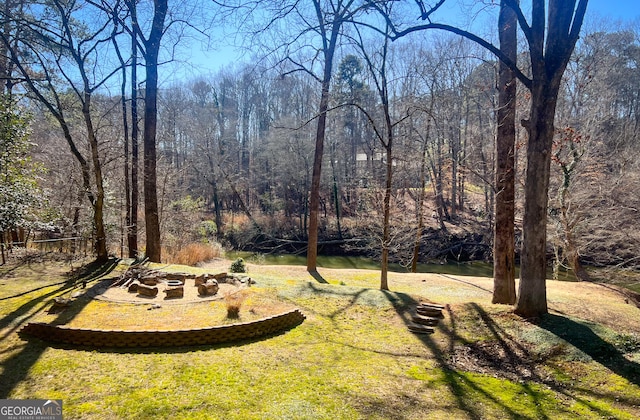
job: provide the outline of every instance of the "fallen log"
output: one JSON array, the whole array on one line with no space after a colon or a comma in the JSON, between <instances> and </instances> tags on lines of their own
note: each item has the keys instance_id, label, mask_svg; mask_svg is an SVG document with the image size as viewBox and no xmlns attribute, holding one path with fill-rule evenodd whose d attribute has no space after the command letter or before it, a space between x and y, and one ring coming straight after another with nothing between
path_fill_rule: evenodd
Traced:
<instances>
[{"instance_id":1,"label":"fallen log","mask_svg":"<svg viewBox=\"0 0 640 420\"><path fill-rule=\"evenodd\" d=\"M196 287L207 282L209 275L207 274L201 274L203 275L196 276L194 280L194 284Z\"/></svg>"},{"instance_id":2,"label":"fallen log","mask_svg":"<svg viewBox=\"0 0 640 420\"><path fill-rule=\"evenodd\" d=\"M133 280L128 286L127 290L131 293L135 293L138 292L138 288L140 284L141 283L137 280Z\"/></svg>"},{"instance_id":3,"label":"fallen log","mask_svg":"<svg viewBox=\"0 0 640 420\"><path fill-rule=\"evenodd\" d=\"M186 279L190 276L186 273L166 273L165 279L168 280L177 280L181 282L183 284L184 284Z\"/></svg>"},{"instance_id":4,"label":"fallen log","mask_svg":"<svg viewBox=\"0 0 640 420\"><path fill-rule=\"evenodd\" d=\"M228 275L226 272L224 272L222 273L214 274L213 277L215 280L221 283L225 283L227 279Z\"/></svg>"},{"instance_id":5,"label":"fallen log","mask_svg":"<svg viewBox=\"0 0 640 420\"><path fill-rule=\"evenodd\" d=\"M158 284L159 282L158 277L155 275L151 275L153 276L145 276L139 279L140 283L149 286L154 286Z\"/></svg>"}]
</instances>

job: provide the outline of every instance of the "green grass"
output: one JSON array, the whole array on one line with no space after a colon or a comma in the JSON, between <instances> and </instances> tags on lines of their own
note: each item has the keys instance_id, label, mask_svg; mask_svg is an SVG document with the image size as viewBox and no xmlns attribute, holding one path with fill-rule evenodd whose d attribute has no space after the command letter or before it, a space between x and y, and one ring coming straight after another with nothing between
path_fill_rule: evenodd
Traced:
<instances>
[{"instance_id":1,"label":"green grass","mask_svg":"<svg viewBox=\"0 0 640 420\"><path fill-rule=\"evenodd\" d=\"M162 349L101 350L73 347L63 348L17 335L18 326L37 318L57 322L43 313L54 296L70 293L64 265L44 264L0 269L0 398L62 398L65 419L143 418L148 419L436 419L638 418L640 414L639 324L624 321L618 328L615 320L640 315L639 309L618 305L620 297L605 289L595 295L589 285L560 283L548 282L552 314L537 323L525 322L511 313L509 307L490 305L491 279L450 278L434 275L390 274L391 292L378 291L379 273L365 270L320 270L322 283L301 268L250 266L250 274L255 280L253 303L267 299L300 308L308 318L298 327L270 338L224 345ZM433 336L415 336L405 328L414 304L423 299L449 304L444 318ZM117 305L80 299L58 317L58 322L82 325L106 323L103 312L118 317ZM140 325L159 312L127 308L120 315ZM589 317L591 300L612 309L608 319ZM178 271L199 271L193 268L170 267Z\"/></svg>"}]
</instances>

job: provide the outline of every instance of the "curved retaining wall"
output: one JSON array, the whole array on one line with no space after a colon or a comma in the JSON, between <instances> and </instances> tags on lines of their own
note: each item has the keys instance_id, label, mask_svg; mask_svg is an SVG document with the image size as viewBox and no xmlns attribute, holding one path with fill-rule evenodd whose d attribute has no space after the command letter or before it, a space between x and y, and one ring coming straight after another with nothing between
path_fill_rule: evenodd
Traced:
<instances>
[{"instance_id":1,"label":"curved retaining wall","mask_svg":"<svg viewBox=\"0 0 640 420\"><path fill-rule=\"evenodd\" d=\"M20 332L51 342L96 347L158 347L204 345L236 341L260 337L293 328L303 322L306 317L297 309L296 309L285 313L250 322L188 330L158 331L106 330L79 329L42 323L30 323L24 326Z\"/></svg>"}]
</instances>

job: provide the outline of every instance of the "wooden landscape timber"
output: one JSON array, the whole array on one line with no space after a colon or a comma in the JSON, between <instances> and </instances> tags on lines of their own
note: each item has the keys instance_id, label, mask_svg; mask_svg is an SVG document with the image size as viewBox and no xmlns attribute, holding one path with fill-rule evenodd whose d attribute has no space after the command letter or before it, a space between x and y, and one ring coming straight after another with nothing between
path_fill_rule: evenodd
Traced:
<instances>
[{"instance_id":1,"label":"wooden landscape timber","mask_svg":"<svg viewBox=\"0 0 640 420\"><path fill-rule=\"evenodd\" d=\"M440 320L444 318L443 311L446 307L445 305L425 302L421 302L416 306L415 313L412 317L412 322L414 323L408 325L408 330L415 334L431 334L435 333L435 326L437 326Z\"/></svg>"},{"instance_id":2,"label":"wooden landscape timber","mask_svg":"<svg viewBox=\"0 0 640 420\"><path fill-rule=\"evenodd\" d=\"M442 310L440 309L429 308L418 306L416 309L417 314L424 316L438 318L443 318Z\"/></svg>"},{"instance_id":3,"label":"wooden landscape timber","mask_svg":"<svg viewBox=\"0 0 640 420\"><path fill-rule=\"evenodd\" d=\"M424 316L419 314L415 314L412 318L412 321L417 324L425 325L430 326L434 326L438 324L440 319L439 318Z\"/></svg>"}]
</instances>

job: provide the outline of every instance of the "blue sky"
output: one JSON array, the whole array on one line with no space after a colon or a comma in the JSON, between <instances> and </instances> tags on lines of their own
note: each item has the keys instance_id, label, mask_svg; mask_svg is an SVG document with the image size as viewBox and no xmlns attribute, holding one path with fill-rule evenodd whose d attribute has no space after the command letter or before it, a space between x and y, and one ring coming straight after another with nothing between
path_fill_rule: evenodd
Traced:
<instances>
[{"instance_id":1,"label":"blue sky","mask_svg":"<svg viewBox=\"0 0 640 420\"><path fill-rule=\"evenodd\" d=\"M215 43L215 49L203 52L195 42L191 52L185 52L182 57L183 62L178 69L174 69L168 79L188 79L206 75L238 62L249 61L249 57L243 58L243 53L228 45L223 40ZM640 0L589 0L587 21L597 16L610 19L614 21L630 22L635 21L640 25ZM449 0L450 7L459 10L460 4L469 6L480 0ZM444 13L449 16L449 11Z\"/></svg>"},{"instance_id":2,"label":"blue sky","mask_svg":"<svg viewBox=\"0 0 640 420\"><path fill-rule=\"evenodd\" d=\"M596 13L604 16L608 16L614 19L631 20L636 18L640 18L640 2L637 0L589 0L588 7L588 13Z\"/></svg>"}]
</instances>

